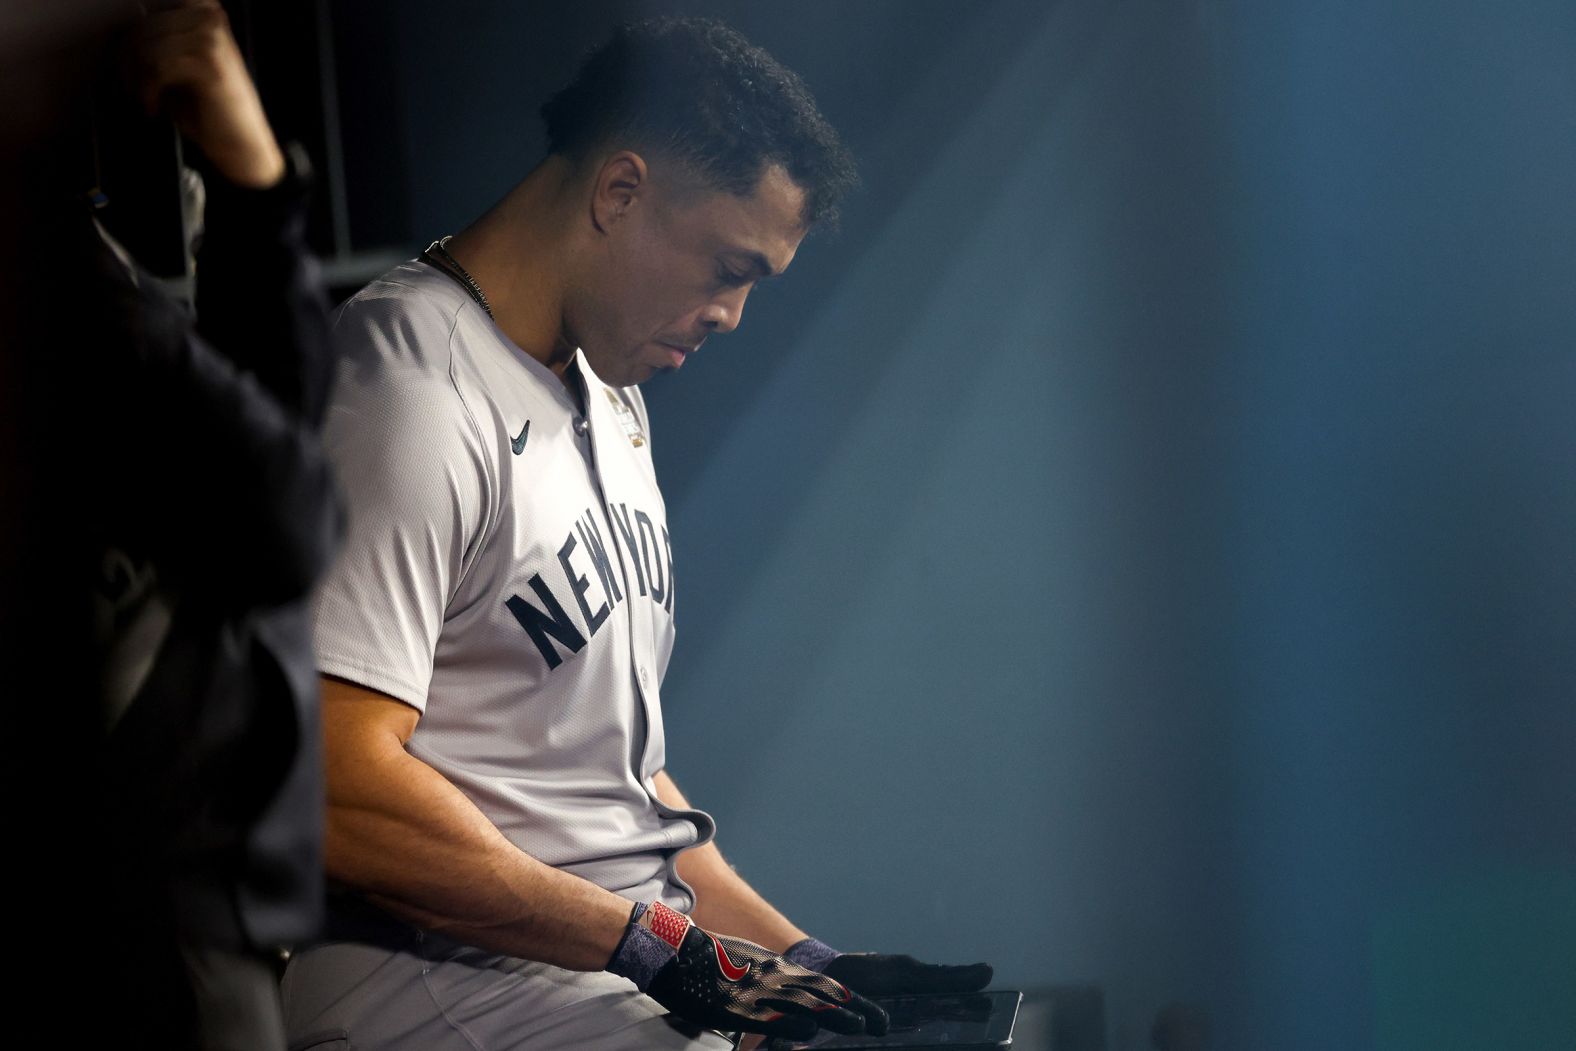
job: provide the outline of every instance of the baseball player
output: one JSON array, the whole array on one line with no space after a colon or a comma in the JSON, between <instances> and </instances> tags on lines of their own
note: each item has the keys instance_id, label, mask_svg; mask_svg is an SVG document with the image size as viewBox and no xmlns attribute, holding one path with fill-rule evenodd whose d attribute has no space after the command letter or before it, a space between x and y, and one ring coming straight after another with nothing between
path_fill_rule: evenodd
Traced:
<instances>
[{"instance_id":1,"label":"baseball player","mask_svg":"<svg viewBox=\"0 0 1576 1051\"><path fill-rule=\"evenodd\" d=\"M673 643L676 577L665 507L651 466L649 421L636 385L660 370L678 369L711 335L731 332L756 281L786 270L808 228L829 216L853 177L848 155L796 76L726 27L703 21L667 20L622 28L544 108L550 155L476 223L373 282L342 309L335 328L345 362L325 433L351 508L347 548L320 596L316 616L328 779L327 870L338 887L326 942L295 954L283 984L292 1045L416 1049L693 1048L730 1046L711 1029L806 1037L819 1030L884 1032L886 1017L867 995L983 987L990 969L924 966L905 956L839 955L779 914L722 861L710 816L690 806L667 772L659 692Z\"/></svg>"}]
</instances>

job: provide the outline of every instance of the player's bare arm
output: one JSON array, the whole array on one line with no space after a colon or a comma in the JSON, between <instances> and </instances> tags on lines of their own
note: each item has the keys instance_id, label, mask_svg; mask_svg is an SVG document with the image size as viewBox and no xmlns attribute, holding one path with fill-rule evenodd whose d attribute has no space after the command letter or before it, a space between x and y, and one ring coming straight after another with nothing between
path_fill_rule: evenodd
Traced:
<instances>
[{"instance_id":1,"label":"player's bare arm","mask_svg":"<svg viewBox=\"0 0 1576 1051\"><path fill-rule=\"evenodd\" d=\"M216 171L238 186L261 189L276 184L285 172L285 163L222 7L213 0L186 0L150 13L140 26L133 54L137 87L147 112L161 111L172 117L183 134L203 151Z\"/></svg>"},{"instance_id":2,"label":"player's bare arm","mask_svg":"<svg viewBox=\"0 0 1576 1051\"><path fill-rule=\"evenodd\" d=\"M607 964L629 923L631 902L589 882L545 865L509 842L463 793L444 777L404 749L421 716L416 709L389 696L344 681L323 678L322 707L328 811L325 832L325 863L330 877L364 894L370 901L416 925L480 947L577 970L599 970Z\"/></svg>"},{"instance_id":3,"label":"player's bare arm","mask_svg":"<svg viewBox=\"0 0 1576 1051\"><path fill-rule=\"evenodd\" d=\"M807 937L806 933L793 924L751 887L726 861L714 841L686 851L678 857L677 867L680 877L695 890L696 902L692 914L696 922L706 929L744 938L780 953ZM665 770L654 777L658 798L671 808L694 809Z\"/></svg>"}]
</instances>

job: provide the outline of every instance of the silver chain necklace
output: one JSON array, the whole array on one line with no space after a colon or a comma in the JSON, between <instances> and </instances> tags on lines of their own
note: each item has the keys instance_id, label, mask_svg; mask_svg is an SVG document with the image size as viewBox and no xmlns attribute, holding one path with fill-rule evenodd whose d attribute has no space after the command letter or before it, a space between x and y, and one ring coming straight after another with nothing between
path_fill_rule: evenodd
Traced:
<instances>
[{"instance_id":1,"label":"silver chain necklace","mask_svg":"<svg viewBox=\"0 0 1576 1051\"><path fill-rule=\"evenodd\" d=\"M495 317L484 293L472 276L465 269L449 252L446 246L453 235L449 235L433 242L422 254L421 258L458 280L464 285L474 300L480 305L491 319Z\"/></svg>"}]
</instances>

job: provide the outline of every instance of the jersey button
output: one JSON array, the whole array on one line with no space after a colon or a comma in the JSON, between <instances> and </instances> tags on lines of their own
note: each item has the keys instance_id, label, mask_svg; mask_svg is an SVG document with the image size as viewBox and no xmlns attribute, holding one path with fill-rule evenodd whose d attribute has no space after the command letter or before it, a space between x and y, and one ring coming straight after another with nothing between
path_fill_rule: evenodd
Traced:
<instances>
[{"instance_id":1,"label":"jersey button","mask_svg":"<svg viewBox=\"0 0 1576 1051\"><path fill-rule=\"evenodd\" d=\"M647 687L649 679L648 673L645 667L641 667L638 672L639 681L643 687Z\"/></svg>"},{"instance_id":2,"label":"jersey button","mask_svg":"<svg viewBox=\"0 0 1576 1051\"><path fill-rule=\"evenodd\" d=\"M583 417L576 417L573 422L573 429L578 436L583 437L589 432L589 424L587 419Z\"/></svg>"}]
</instances>

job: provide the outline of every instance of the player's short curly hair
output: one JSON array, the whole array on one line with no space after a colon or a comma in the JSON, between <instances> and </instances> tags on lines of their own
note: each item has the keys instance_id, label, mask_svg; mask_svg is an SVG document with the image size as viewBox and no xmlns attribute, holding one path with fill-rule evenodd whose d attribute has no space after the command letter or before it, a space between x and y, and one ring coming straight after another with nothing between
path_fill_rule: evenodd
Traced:
<instances>
[{"instance_id":1,"label":"player's short curly hair","mask_svg":"<svg viewBox=\"0 0 1576 1051\"><path fill-rule=\"evenodd\" d=\"M766 165L780 164L805 194L804 216L807 224L835 221L838 202L857 181L852 157L816 106L802 79L731 28L708 19L666 18L624 25L585 58L575 78L541 107L551 151L580 161L597 148L625 145L664 154L687 166L709 184L741 196L753 192Z\"/></svg>"}]
</instances>

